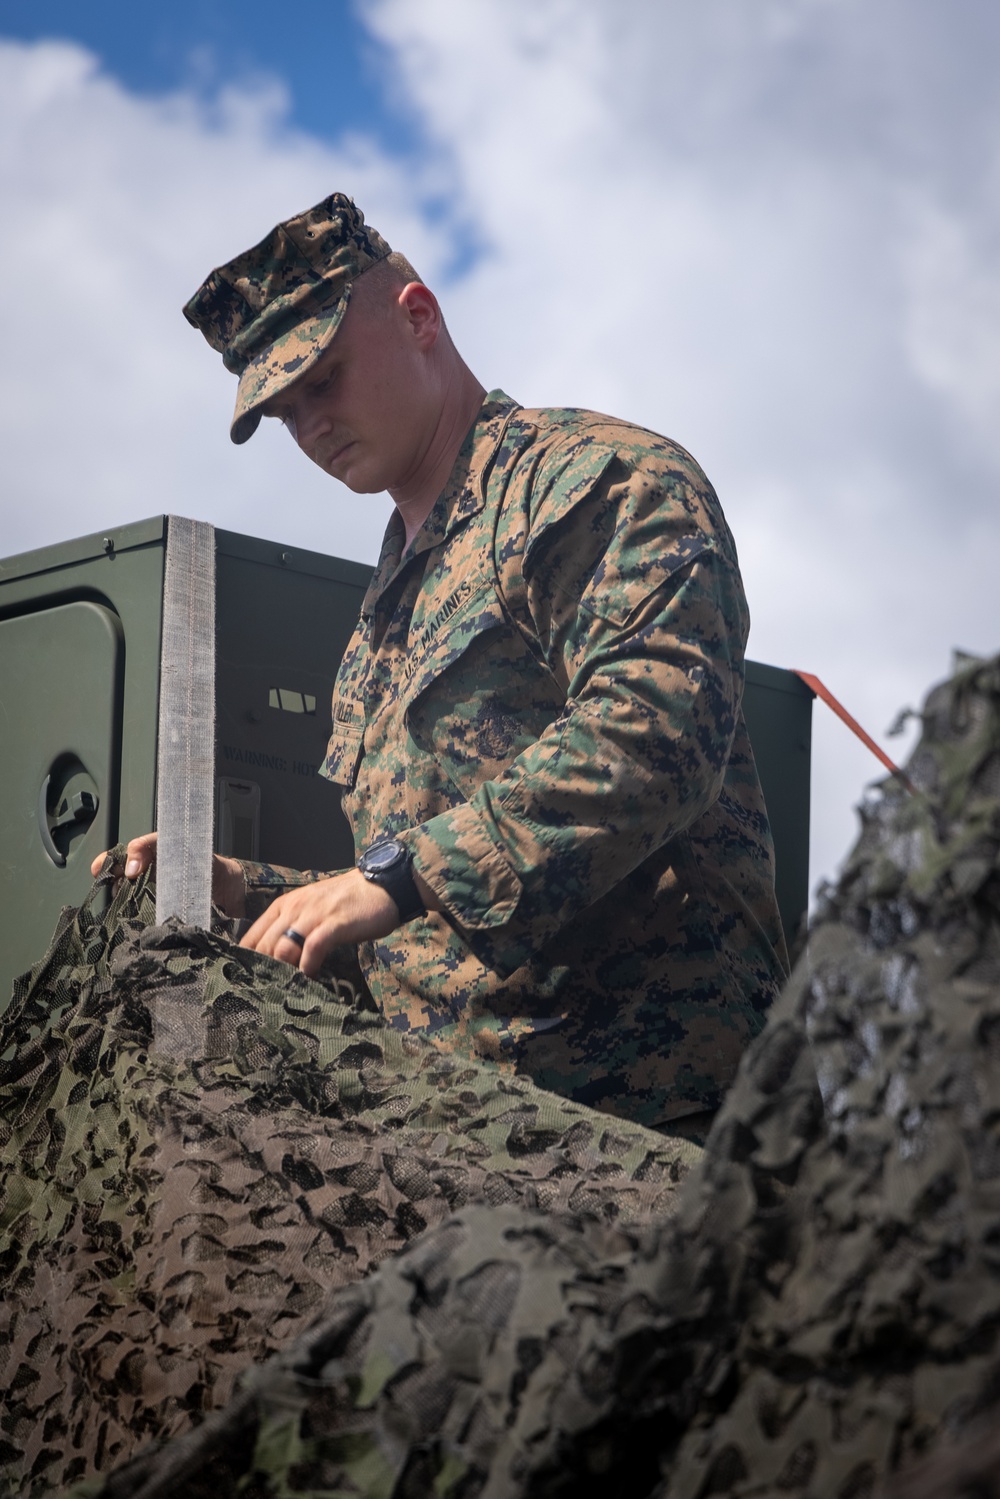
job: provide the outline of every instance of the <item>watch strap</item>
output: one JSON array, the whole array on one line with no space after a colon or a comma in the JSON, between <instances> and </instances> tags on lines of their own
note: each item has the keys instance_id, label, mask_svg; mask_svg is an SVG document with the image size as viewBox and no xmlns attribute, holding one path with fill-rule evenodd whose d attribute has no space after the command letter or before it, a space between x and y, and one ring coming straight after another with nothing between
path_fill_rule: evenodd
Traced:
<instances>
[{"instance_id":1,"label":"watch strap","mask_svg":"<svg viewBox=\"0 0 1000 1499\"><path fill-rule=\"evenodd\" d=\"M372 845L359 859L358 866L365 878L386 890L398 908L401 923L426 914L426 908L417 888L413 873L413 861L411 852L395 840L386 839ZM382 857L390 844L398 851L398 857L390 865L374 866L368 862L368 855L377 848Z\"/></svg>"}]
</instances>

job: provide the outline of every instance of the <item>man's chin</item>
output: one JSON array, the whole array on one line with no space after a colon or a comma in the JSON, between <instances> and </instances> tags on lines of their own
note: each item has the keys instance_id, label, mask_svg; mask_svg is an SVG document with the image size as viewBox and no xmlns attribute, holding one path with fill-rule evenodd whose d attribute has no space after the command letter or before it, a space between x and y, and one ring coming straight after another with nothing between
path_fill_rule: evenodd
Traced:
<instances>
[{"instance_id":1,"label":"man's chin","mask_svg":"<svg viewBox=\"0 0 1000 1499\"><path fill-rule=\"evenodd\" d=\"M361 481L343 477L339 481L354 494L363 495L373 495L383 493L386 485L373 481Z\"/></svg>"},{"instance_id":2,"label":"man's chin","mask_svg":"<svg viewBox=\"0 0 1000 1499\"><path fill-rule=\"evenodd\" d=\"M361 467L355 450L357 445L352 442L330 455L317 459L318 464L327 474L343 483L352 490L356 488L356 479L361 476Z\"/></svg>"},{"instance_id":3,"label":"man's chin","mask_svg":"<svg viewBox=\"0 0 1000 1499\"><path fill-rule=\"evenodd\" d=\"M386 487L382 478L373 475L360 464L347 464L334 467L324 467L324 471L336 479L354 494L376 494L382 492Z\"/></svg>"},{"instance_id":4,"label":"man's chin","mask_svg":"<svg viewBox=\"0 0 1000 1499\"><path fill-rule=\"evenodd\" d=\"M363 452L355 440L328 457L315 457L314 461L327 474L337 480L352 492L358 494L381 494L387 487L386 475L372 471L371 465L365 462Z\"/></svg>"}]
</instances>

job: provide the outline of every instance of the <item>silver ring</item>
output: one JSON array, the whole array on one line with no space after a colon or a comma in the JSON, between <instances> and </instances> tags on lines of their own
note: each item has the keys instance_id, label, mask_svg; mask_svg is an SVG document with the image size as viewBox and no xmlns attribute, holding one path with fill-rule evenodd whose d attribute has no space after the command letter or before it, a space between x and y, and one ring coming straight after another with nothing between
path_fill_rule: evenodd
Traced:
<instances>
[{"instance_id":1,"label":"silver ring","mask_svg":"<svg viewBox=\"0 0 1000 1499\"><path fill-rule=\"evenodd\" d=\"M287 938L301 947L304 947L306 939L303 935L293 928L287 928L282 933L283 937Z\"/></svg>"}]
</instances>

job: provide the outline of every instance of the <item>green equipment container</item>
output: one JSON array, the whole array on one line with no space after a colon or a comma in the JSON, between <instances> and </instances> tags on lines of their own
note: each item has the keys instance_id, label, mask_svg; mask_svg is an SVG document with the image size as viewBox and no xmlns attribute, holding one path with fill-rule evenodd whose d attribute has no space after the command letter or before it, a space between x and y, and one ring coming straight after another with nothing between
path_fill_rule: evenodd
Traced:
<instances>
[{"instance_id":1,"label":"green equipment container","mask_svg":"<svg viewBox=\"0 0 1000 1499\"><path fill-rule=\"evenodd\" d=\"M90 860L104 848L156 827L156 766L164 565L169 518L162 516L0 561L0 757L6 790L0 817L0 1011L8 1001L12 979L44 953L61 907L80 903L91 885ZM337 868L353 864L353 848L336 787L315 773L326 751L332 686L337 666L355 625L371 569L351 562L216 529L216 773L220 794L216 849L300 868Z\"/></svg>"},{"instance_id":2,"label":"green equipment container","mask_svg":"<svg viewBox=\"0 0 1000 1499\"><path fill-rule=\"evenodd\" d=\"M62 906L79 904L91 885L90 862L100 850L156 827L156 767L164 566L169 517L161 516L0 561L0 757L6 793L0 806L0 1011L7 1003L12 980L43 954ZM333 681L372 571L357 563L216 530L216 850L300 868L334 869L352 864L354 855L337 788L315 773L325 753ZM777 846L779 903L788 934L796 930L807 904L811 693L791 672L749 663L745 709Z\"/></svg>"},{"instance_id":3,"label":"green equipment container","mask_svg":"<svg viewBox=\"0 0 1000 1499\"><path fill-rule=\"evenodd\" d=\"M792 671L748 660L743 708L772 829L776 860L776 894L786 937L791 945L798 936L808 909L810 796L811 790L811 739L813 691Z\"/></svg>"}]
</instances>

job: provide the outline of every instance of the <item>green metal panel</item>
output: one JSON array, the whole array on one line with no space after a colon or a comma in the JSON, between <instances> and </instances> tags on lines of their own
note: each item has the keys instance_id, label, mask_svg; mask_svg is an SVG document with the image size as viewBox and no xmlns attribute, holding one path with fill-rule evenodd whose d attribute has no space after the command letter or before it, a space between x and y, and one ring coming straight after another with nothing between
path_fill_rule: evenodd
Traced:
<instances>
[{"instance_id":1,"label":"green metal panel","mask_svg":"<svg viewBox=\"0 0 1000 1499\"><path fill-rule=\"evenodd\" d=\"M0 766L6 791L0 821L0 1012L7 1005L12 979L43 954L63 904L78 904L90 885L89 861L111 842L149 829L154 824L156 721L159 680L164 518L157 518L0 561ZM43 847L43 826L59 822L61 804L88 790L98 798L98 812L89 825L64 823L51 836L67 857L65 866L54 865ZM52 773L44 814L39 812L39 792L45 776ZM69 804L61 815L65 819L75 810Z\"/></svg>"},{"instance_id":2,"label":"green metal panel","mask_svg":"<svg viewBox=\"0 0 1000 1499\"><path fill-rule=\"evenodd\" d=\"M160 516L0 561L0 620L79 599L88 599L104 606L118 617L125 643L126 665L121 711L121 765L117 837L131 838L153 826L155 810L155 770L164 546L167 518ZM0 738L0 763L6 760L8 745ZM0 951L0 979L3 975L3 955Z\"/></svg>"},{"instance_id":3,"label":"green metal panel","mask_svg":"<svg viewBox=\"0 0 1000 1499\"><path fill-rule=\"evenodd\" d=\"M89 886L88 862L101 848L155 828L156 751L164 559L169 520L163 516L0 561L0 622L4 670L0 677L0 762L7 789L5 822L0 821L4 900L0 915L0 1010L6 1005L12 979L43 953L62 905L78 903ZM337 868L353 863L353 847L336 788L315 774L325 752L333 681L372 570L357 564L219 530L217 541L217 776L251 787L260 814L258 857L300 868ZM116 795L98 789L99 815L85 837L76 836L69 866L57 869L16 830L37 829L37 792L53 755L51 726L67 720L72 683L88 713L105 724L106 764L116 766ZM82 619L100 618L119 641L118 665L110 675L94 632L75 628ZM39 648L42 614L59 620L58 639L48 651ZM22 711L29 685L33 707ZM115 703L113 724L108 723L108 702ZM100 684L113 678L111 698Z\"/></svg>"},{"instance_id":4,"label":"green metal panel","mask_svg":"<svg viewBox=\"0 0 1000 1499\"><path fill-rule=\"evenodd\" d=\"M66 904L78 904L91 884L89 861L113 839L118 817L118 725L123 674L122 632L117 617L103 605L83 600L0 621L0 712L3 716L3 799L0 803L0 950L14 973L28 967L44 949L52 924L52 914Z\"/></svg>"},{"instance_id":5,"label":"green metal panel","mask_svg":"<svg viewBox=\"0 0 1000 1499\"><path fill-rule=\"evenodd\" d=\"M339 789L316 773L325 754L330 728L330 706L334 679L342 655L355 626L372 569L301 549L288 548L217 530L217 616L216 767L219 778L232 778L259 788L259 858L297 868L335 869L354 865L351 833L339 806ZM240 852L217 838L219 852Z\"/></svg>"},{"instance_id":6,"label":"green metal panel","mask_svg":"<svg viewBox=\"0 0 1000 1499\"><path fill-rule=\"evenodd\" d=\"M777 897L785 932L791 943L806 914L808 903L812 691L791 671L747 661L744 712L759 773L775 844Z\"/></svg>"}]
</instances>

